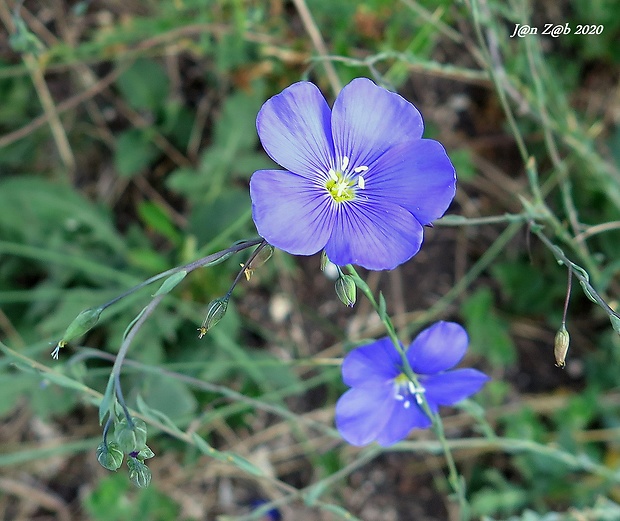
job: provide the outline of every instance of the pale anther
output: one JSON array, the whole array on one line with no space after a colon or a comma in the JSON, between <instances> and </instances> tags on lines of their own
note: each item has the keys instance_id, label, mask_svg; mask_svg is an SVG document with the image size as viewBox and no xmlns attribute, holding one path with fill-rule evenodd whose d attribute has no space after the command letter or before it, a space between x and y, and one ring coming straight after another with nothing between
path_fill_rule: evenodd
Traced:
<instances>
[{"instance_id":1,"label":"pale anther","mask_svg":"<svg viewBox=\"0 0 620 521\"><path fill-rule=\"evenodd\" d=\"M407 409L410 407L411 402L408 400L404 402L404 408Z\"/></svg>"},{"instance_id":2,"label":"pale anther","mask_svg":"<svg viewBox=\"0 0 620 521\"><path fill-rule=\"evenodd\" d=\"M357 167L353 170L355 174L356 173L360 173L368 170L368 167L366 166L360 166L358 167Z\"/></svg>"},{"instance_id":3,"label":"pale anther","mask_svg":"<svg viewBox=\"0 0 620 521\"><path fill-rule=\"evenodd\" d=\"M329 177L334 181L338 181L338 176L337 176L335 171L334 170L330 168L329 172L328 173Z\"/></svg>"},{"instance_id":4,"label":"pale anther","mask_svg":"<svg viewBox=\"0 0 620 521\"><path fill-rule=\"evenodd\" d=\"M342 160L341 172L342 170L343 174L349 164L349 158L346 156L344 156Z\"/></svg>"},{"instance_id":5,"label":"pale anther","mask_svg":"<svg viewBox=\"0 0 620 521\"><path fill-rule=\"evenodd\" d=\"M364 189L365 187L365 180L362 175L358 176L358 185L360 189Z\"/></svg>"}]
</instances>

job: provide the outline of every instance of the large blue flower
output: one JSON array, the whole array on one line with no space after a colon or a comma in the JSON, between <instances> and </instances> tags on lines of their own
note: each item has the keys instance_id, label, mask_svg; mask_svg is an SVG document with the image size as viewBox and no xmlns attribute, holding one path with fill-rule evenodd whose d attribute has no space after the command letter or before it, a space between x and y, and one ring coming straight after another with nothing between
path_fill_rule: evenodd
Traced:
<instances>
[{"instance_id":1,"label":"large blue flower","mask_svg":"<svg viewBox=\"0 0 620 521\"><path fill-rule=\"evenodd\" d=\"M423 123L421 115L414 106L399 95L382 88L365 78L359 78L346 85L337 98L332 111L317 87L309 82L297 82L265 103L257 116L257 130L264 148L270 157L287 170L261 170L254 173L250 183L253 219L261 236L274 246L293 254L310 255L324 249L330 260L337 265L355 264L373 270L391 269L408 260L419 251L423 238L423 226L442 216L454 197L456 186L455 171L441 144L434 140L422 139Z\"/></svg>"},{"instance_id":2,"label":"large blue flower","mask_svg":"<svg viewBox=\"0 0 620 521\"><path fill-rule=\"evenodd\" d=\"M452 405L479 391L488 378L483 372L469 368L447 371L459 362L465 354L468 343L467 333L459 324L448 322L438 322L420 333L405 352L412 369L418 376L419 384L418 388L402 373L402 358L388 337L383 338L354 350L346 356L342 366L343 381L351 388L337 401L335 413L336 426L343 438L352 445L360 446L376 441L381 445L388 446L404 439L413 428L427 428L433 424L420 405L423 393L432 412L437 413L439 405Z\"/></svg>"}]
</instances>

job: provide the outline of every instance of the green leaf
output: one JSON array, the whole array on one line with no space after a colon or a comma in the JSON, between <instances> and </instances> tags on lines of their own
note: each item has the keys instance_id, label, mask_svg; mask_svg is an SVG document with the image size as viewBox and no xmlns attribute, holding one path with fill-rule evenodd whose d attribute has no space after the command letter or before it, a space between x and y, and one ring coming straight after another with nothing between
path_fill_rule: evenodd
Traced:
<instances>
[{"instance_id":1,"label":"green leaf","mask_svg":"<svg viewBox=\"0 0 620 521\"><path fill-rule=\"evenodd\" d=\"M159 151L152 142L152 131L148 129L132 128L121 133L116 142L114 157L115 168L122 177L132 177L148 167L151 163L158 155Z\"/></svg>"},{"instance_id":2,"label":"green leaf","mask_svg":"<svg viewBox=\"0 0 620 521\"><path fill-rule=\"evenodd\" d=\"M180 244L182 240L182 236L173 223L168 212L160 205L151 201L142 201L138 207L138 212L141 218L147 226L168 239L176 245Z\"/></svg>"},{"instance_id":3,"label":"green leaf","mask_svg":"<svg viewBox=\"0 0 620 521\"><path fill-rule=\"evenodd\" d=\"M182 438L186 434L181 430L180 430L174 422L165 414L148 406L142 397L139 394L136 399L138 410L146 417L158 423L165 425L170 430Z\"/></svg>"},{"instance_id":4,"label":"green leaf","mask_svg":"<svg viewBox=\"0 0 620 521\"><path fill-rule=\"evenodd\" d=\"M493 366L505 367L515 363L516 359L516 349L509 334L509 324L498 316L493 304L493 295L489 288L480 288L462 304L462 312L466 320L466 328L470 337L470 346L472 351L487 358Z\"/></svg>"},{"instance_id":5,"label":"green leaf","mask_svg":"<svg viewBox=\"0 0 620 521\"><path fill-rule=\"evenodd\" d=\"M193 414L197 410L198 404L194 395L183 382L157 374L153 374L145 378L141 385L140 395L145 402L149 404L149 410L155 410L169 418L173 421L176 418L182 418Z\"/></svg>"},{"instance_id":6,"label":"green leaf","mask_svg":"<svg viewBox=\"0 0 620 521\"><path fill-rule=\"evenodd\" d=\"M188 271L182 270L177 272L165 279L160 287L152 297L168 293L186 277Z\"/></svg>"},{"instance_id":7,"label":"green leaf","mask_svg":"<svg viewBox=\"0 0 620 521\"><path fill-rule=\"evenodd\" d=\"M99 421L101 426L107 414L111 412L111 408L113 407L113 401L115 400L114 389L114 376L115 375L111 374L108 380L105 392L100 403L99 408Z\"/></svg>"},{"instance_id":8,"label":"green leaf","mask_svg":"<svg viewBox=\"0 0 620 521\"><path fill-rule=\"evenodd\" d=\"M154 61L145 59L139 59L120 75L117 81L117 85L123 96L132 107L138 110L150 110L154 112L160 108L165 102L169 93L169 82L167 74L161 65Z\"/></svg>"}]
</instances>

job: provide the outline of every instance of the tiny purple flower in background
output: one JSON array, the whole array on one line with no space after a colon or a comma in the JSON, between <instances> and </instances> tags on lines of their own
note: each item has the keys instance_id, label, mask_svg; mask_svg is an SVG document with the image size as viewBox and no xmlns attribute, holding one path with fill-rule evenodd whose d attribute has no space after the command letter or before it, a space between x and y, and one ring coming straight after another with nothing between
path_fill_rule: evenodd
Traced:
<instances>
[{"instance_id":1,"label":"tiny purple flower in background","mask_svg":"<svg viewBox=\"0 0 620 521\"><path fill-rule=\"evenodd\" d=\"M456 186L455 171L442 145L435 140L421 139L424 127L421 115L415 107L399 95L378 86L369 79L359 77L346 85L337 98L331 111L319 89L309 81L296 83L265 102L257 117L257 131L266 153L286 170L261 170L254 173L250 182L253 218L259 234L274 246L292 254L311 255L323 249L335 265L355 264L373 270L391 269L408 260L419 251L423 238L423 226L442 216L454 197Z\"/></svg>"},{"instance_id":2,"label":"tiny purple flower in background","mask_svg":"<svg viewBox=\"0 0 620 521\"><path fill-rule=\"evenodd\" d=\"M344 439L352 445L360 446L376 441L383 446L388 446L404 439L413 428L428 428L433 424L420 405L423 393L432 412L436 413L440 405L452 405L478 392L489 378L482 372L469 368L448 371L460 361L466 352L468 341L467 334L463 327L455 323L441 321L421 332L413 341L405 353L413 371L418 376L420 388L416 388L402 371L402 358L390 340L386 337L352 351L344 359L342 369L344 383L351 387L337 402L335 412L336 427Z\"/></svg>"}]
</instances>

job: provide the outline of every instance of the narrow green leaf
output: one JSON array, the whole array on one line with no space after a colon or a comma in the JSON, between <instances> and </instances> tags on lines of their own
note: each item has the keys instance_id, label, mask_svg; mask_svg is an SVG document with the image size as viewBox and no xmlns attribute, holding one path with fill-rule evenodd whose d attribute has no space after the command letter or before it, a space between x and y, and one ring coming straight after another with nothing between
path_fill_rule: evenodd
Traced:
<instances>
[{"instance_id":1,"label":"narrow green leaf","mask_svg":"<svg viewBox=\"0 0 620 521\"><path fill-rule=\"evenodd\" d=\"M246 459L234 453L228 452L222 452L217 450L212 447L201 437L197 433L193 433L192 436L196 446L201 452L219 461L236 466L237 467L247 473L257 476L264 476L264 472L259 468Z\"/></svg>"},{"instance_id":2,"label":"narrow green leaf","mask_svg":"<svg viewBox=\"0 0 620 521\"><path fill-rule=\"evenodd\" d=\"M126 337L129 332L133 326L140 318L146 310L145 306L135 318L129 323L124 332L122 338L124 341Z\"/></svg>"},{"instance_id":3,"label":"narrow green leaf","mask_svg":"<svg viewBox=\"0 0 620 521\"><path fill-rule=\"evenodd\" d=\"M99 420L101 426L106 416L110 412L114 398L114 376L111 374L108 381L105 392L101 401L99 405Z\"/></svg>"},{"instance_id":4,"label":"narrow green leaf","mask_svg":"<svg viewBox=\"0 0 620 521\"><path fill-rule=\"evenodd\" d=\"M610 314L609 317L613 328L616 333L620 334L620 318L614 314Z\"/></svg>"},{"instance_id":5,"label":"narrow green leaf","mask_svg":"<svg viewBox=\"0 0 620 521\"><path fill-rule=\"evenodd\" d=\"M382 321L385 321L387 316L387 307L386 303L385 298L382 292L380 292L379 295L379 315Z\"/></svg>"},{"instance_id":6,"label":"narrow green leaf","mask_svg":"<svg viewBox=\"0 0 620 521\"><path fill-rule=\"evenodd\" d=\"M160 287L152 297L168 293L186 277L187 271L183 270L173 274L164 281Z\"/></svg>"}]
</instances>

